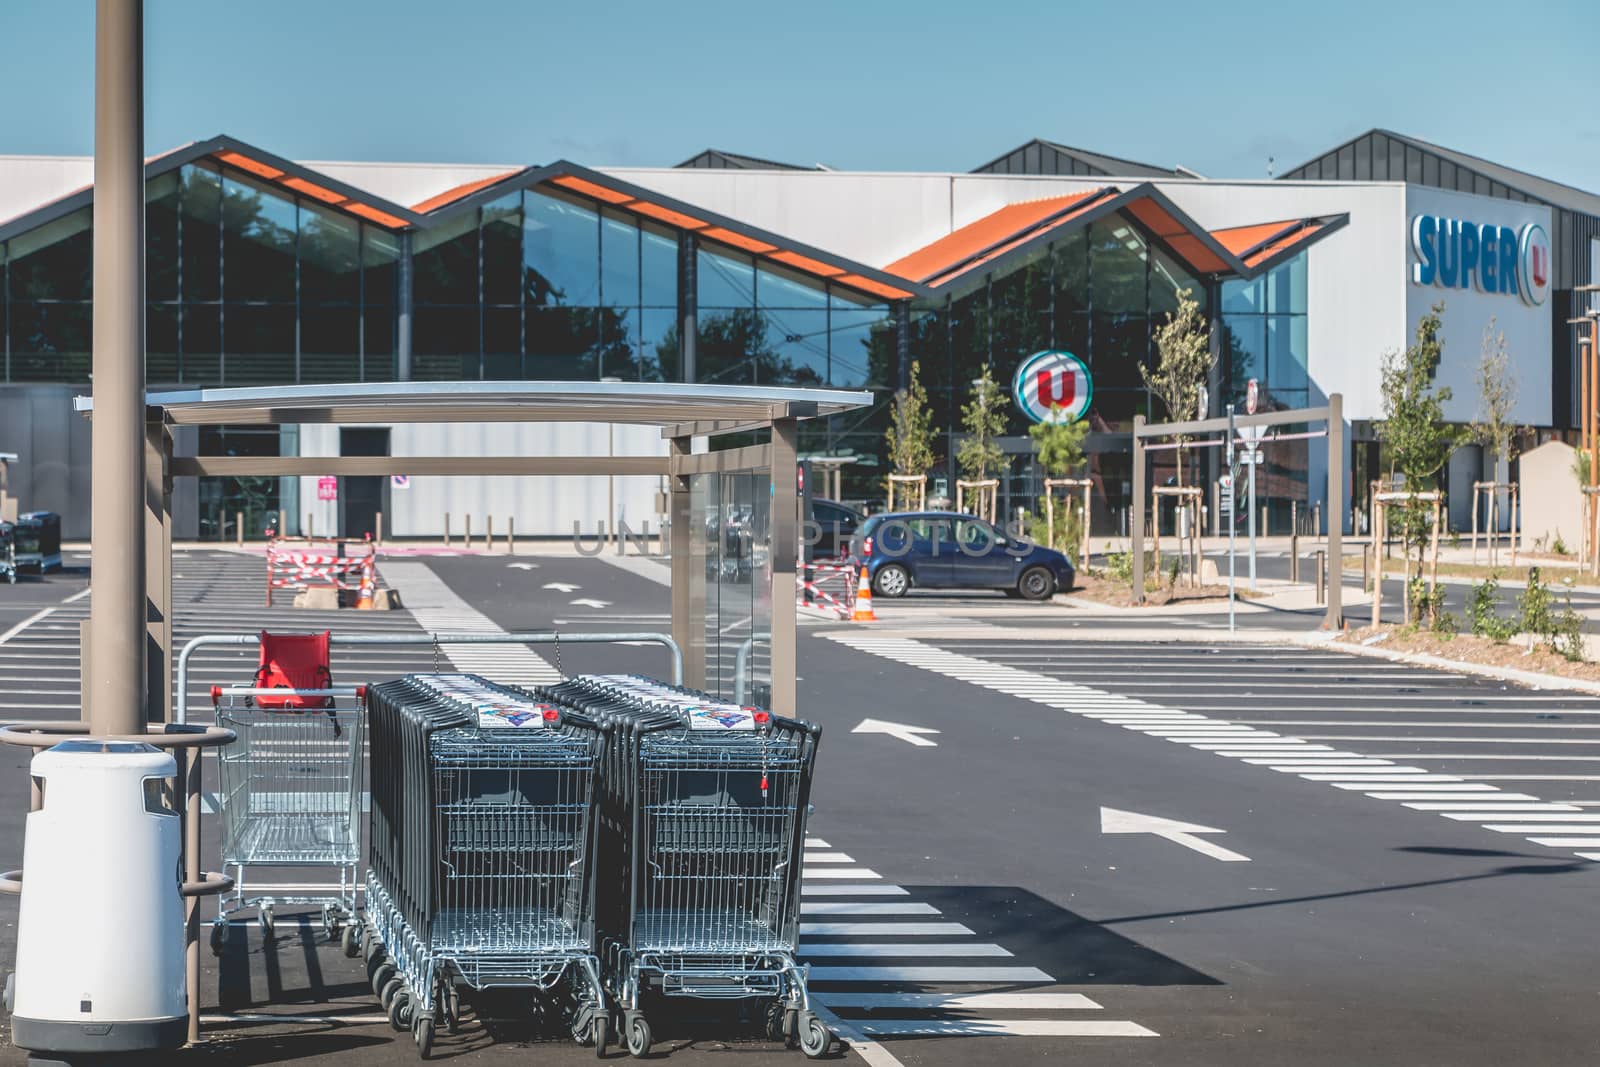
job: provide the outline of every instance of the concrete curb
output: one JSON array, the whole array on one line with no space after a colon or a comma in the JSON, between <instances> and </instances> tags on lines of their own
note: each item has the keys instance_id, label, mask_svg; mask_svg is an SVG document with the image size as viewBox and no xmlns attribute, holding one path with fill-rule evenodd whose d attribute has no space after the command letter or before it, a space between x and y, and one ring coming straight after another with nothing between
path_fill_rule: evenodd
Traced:
<instances>
[{"instance_id":1,"label":"concrete curb","mask_svg":"<svg viewBox=\"0 0 1600 1067\"><path fill-rule=\"evenodd\" d=\"M1336 642L1325 634L1315 635L1295 635L1295 643L1328 649L1352 655L1383 659L1393 662L1432 667L1516 684L1535 689L1564 691L1600 695L1600 682L1450 659L1426 653L1396 651L1375 646L1365 646Z\"/></svg>"}]
</instances>

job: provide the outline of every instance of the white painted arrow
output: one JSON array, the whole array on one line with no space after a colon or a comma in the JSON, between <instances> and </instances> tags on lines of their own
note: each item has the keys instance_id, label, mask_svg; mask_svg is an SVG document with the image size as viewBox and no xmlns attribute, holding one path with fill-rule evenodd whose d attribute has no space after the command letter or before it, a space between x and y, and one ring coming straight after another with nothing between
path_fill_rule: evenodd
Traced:
<instances>
[{"instance_id":1,"label":"white painted arrow","mask_svg":"<svg viewBox=\"0 0 1600 1067\"><path fill-rule=\"evenodd\" d=\"M851 733L880 733L892 736L919 747L937 747L937 743L917 735L928 734L939 734L940 730L917 726L866 718Z\"/></svg>"},{"instance_id":2,"label":"white painted arrow","mask_svg":"<svg viewBox=\"0 0 1600 1067\"><path fill-rule=\"evenodd\" d=\"M517 569L527 571L538 568L538 564L523 562L515 562L507 565L509 569Z\"/></svg>"},{"instance_id":3,"label":"white painted arrow","mask_svg":"<svg viewBox=\"0 0 1600 1067\"><path fill-rule=\"evenodd\" d=\"M1249 862L1250 858L1195 836L1199 834L1219 834L1227 831L1171 819L1101 807L1101 829L1103 834L1120 834L1149 833L1186 847L1223 862Z\"/></svg>"},{"instance_id":4,"label":"white painted arrow","mask_svg":"<svg viewBox=\"0 0 1600 1067\"><path fill-rule=\"evenodd\" d=\"M542 588L555 590L564 593L569 593L582 587L574 584L560 582L551 582L544 584Z\"/></svg>"},{"instance_id":5,"label":"white painted arrow","mask_svg":"<svg viewBox=\"0 0 1600 1067\"><path fill-rule=\"evenodd\" d=\"M610 602L588 598L581 598L570 601L571 606L583 606L598 609L602 609L610 606Z\"/></svg>"}]
</instances>

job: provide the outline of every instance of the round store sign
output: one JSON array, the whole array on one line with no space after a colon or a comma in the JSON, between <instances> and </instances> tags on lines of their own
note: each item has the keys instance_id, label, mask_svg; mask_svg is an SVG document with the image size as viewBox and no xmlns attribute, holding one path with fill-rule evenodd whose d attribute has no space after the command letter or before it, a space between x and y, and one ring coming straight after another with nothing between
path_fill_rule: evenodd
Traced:
<instances>
[{"instance_id":1,"label":"round store sign","mask_svg":"<svg viewBox=\"0 0 1600 1067\"><path fill-rule=\"evenodd\" d=\"M1533 306L1543 305L1550 294L1552 255L1548 237L1542 226L1535 223L1524 227L1519 238L1520 273L1519 277L1521 294L1526 303Z\"/></svg>"},{"instance_id":2,"label":"round store sign","mask_svg":"<svg viewBox=\"0 0 1600 1067\"><path fill-rule=\"evenodd\" d=\"M1020 410L1033 422L1070 423L1080 420L1086 415L1092 399L1093 387L1090 372L1082 360L1069 352L1048 350L1034 354L1024 360L1017 370L1013 384L1013 395Z\"/></svg>"}]
</instances>

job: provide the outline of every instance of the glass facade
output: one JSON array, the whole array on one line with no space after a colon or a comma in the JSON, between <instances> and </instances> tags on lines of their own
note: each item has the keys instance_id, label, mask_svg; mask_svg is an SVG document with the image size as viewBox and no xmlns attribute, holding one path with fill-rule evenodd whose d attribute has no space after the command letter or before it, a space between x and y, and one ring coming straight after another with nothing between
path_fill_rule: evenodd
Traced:
<instances>
[{"instance_id":1,"label":"glass facade","mask_svg":"<svg viewBox=\"0 0 1600 1067\"><path fill-rule=\"evenodd\" d=\"M401 372L399 341L408 267L412 378L421 380L616 379L685 381L679 332L682 313L692 307L697 325L693 379L703 383L868 389L878 398L869 409L802 425L801 454L855 455L843 475L847 500L879 498L890 397L902 379L901 344L920 368L949 457L972 380L986 367L1006 386L1020 360L1044 348L1066 349L1086 361L1094 378L1093 430L1122 434L1139 412L1155 416L1139 370L1154 358L1153 332L1185 289L1221 324L1223 381L1237 401L1252 376L1275 407L1310 403L1307 369L1306 262L1303 253L1256 280L1211 282L1191 274L1131 217L1116 212L1039 245L1002 270L958 281L954 295L903 308L565 190L541 185L441 210L425 225L401 234L205 157L147 181L147 376L151 385L230 386L394 380ZM0 381L87 384L90 372L92 219L86 207L0 242ZM218 510L273 511L270 487L236 485L216 490ZM1107 448L1094 459L1114 508L1132 478L1123 449ZM1031 496L1032 470L1023 462L1014 473L1019 491ZM680 275L693 268L693 292L680 292ZM1020 436L1027 426L1015 413L1007 433Z\"/></svg>"},{"instance_id":2,"label":"glass facade","mask_svg":"<svg viewBox=\"0 0 1600 1067\"><path fill-rule=\"evenodd\" d=\"M211 163L197 161L147 181L147 378L151 385L235 386L282 383L384 380L395 376L394 329L398 240L389 232ZM86 207L6 241L0 251L4 272L4 381L89 382L92 285L92 208Z\"/></svg>"},{"instance_id":3,"label":"glass facade","mask_svg":"<svg viewBox=\"0 0 1600 1067\"><path fill-rule=\"evenodd\" d=\"M1246 386L1251 377L1258 380L1263 408L1284 409L1309 406L1307 335L1306 257L1303 252L1253 280L1228 280L1220 283L1221 320L1225 331L1224 366L1232 401L1243 409Z\"/></svg>"}]
</instances>

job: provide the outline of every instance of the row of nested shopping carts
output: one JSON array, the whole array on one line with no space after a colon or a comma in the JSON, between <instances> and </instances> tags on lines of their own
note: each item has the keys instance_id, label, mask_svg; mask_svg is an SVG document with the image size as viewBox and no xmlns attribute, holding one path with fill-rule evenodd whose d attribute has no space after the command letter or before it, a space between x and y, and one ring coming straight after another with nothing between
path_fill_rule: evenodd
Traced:
<instances>
[{"instance_id":1,"label":"row of nested shopping carts","mask_svg":"<svg viewBox=\"0 0 1600 1067\"><path fill-rule=\"evenodd\" d=\"M497 685L470 674L413 675L366 690L371 747L371 812L363 939L369 977L394 1027L410 1030L423 1057L431 1052L436 1028L458 1029L460 988L524 987L541 1015L562 1017L574 1038L603 1054L612 1034L637 1057L649 1052L653 1036L646 1008L667 997L759 1000L770 1036L817 1057L827 1053L833 1037L808 1000L805 971L795 960L805 822L819 730L810 724L724 703L701 693L634 676L582 676L533 691Z\"/></svg>"}]
</instances>

